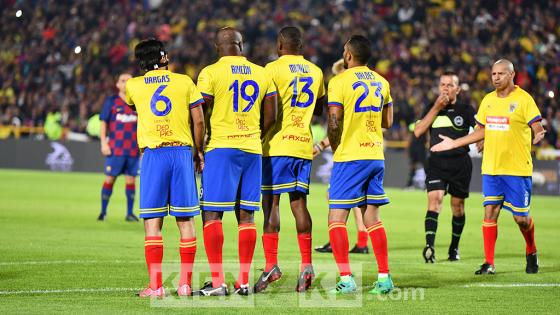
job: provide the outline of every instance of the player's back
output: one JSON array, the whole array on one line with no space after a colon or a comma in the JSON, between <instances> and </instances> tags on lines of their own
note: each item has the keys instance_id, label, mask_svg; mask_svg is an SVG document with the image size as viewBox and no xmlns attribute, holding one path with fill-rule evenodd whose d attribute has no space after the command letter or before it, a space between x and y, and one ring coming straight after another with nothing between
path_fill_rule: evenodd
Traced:
<instances>
[{"instance_id":1,"label":"player's back","mask_svg":"<svg viewBox=\"0 0 560 315\"><path fill-rule=\"evenodd\" d=\"M310 125L317 100L325 95L322 70L302 56L294 55L285 55L266 65L265 69L267 74L275 84L281 99L281 105L278 109L277 121L265 137L263 145L263 156L290 156L308 159L312 159L312 137Z\"/></svg>"},{"instance_id":2,"label":"player's back","mask_svg":"<svg viewBox=\"0 0 560 315\"><path fill-rule=\"evenodd\" d=\"M344 111L343 129L340 143L333 158L335 162L341 162L357 160L384 160L383 147L383 137L381 124L383 107L393 105L388 81L379 74L365 66L351 68L331 79L328 88L329 106L335 106L342 107Z\"/></svg>"},{"instance_id":3,"label":"player's back","mask_svg":"<svg viewBox=\"0 0 560 315\"><path fill-rule=\"evenodd\" d=\"M213 107L208 128L211 136L206 150L217 148L236 148L247 152L260 154L262 151L260 139L261 132L260 128L261 102L268 94L276 94L274 86L265 74L264 68L248 61L244 56L226 56L220 58L217 62L204 68L198 76L198 87L205 97L213 98Z\"/></svg>"},{"instance_id":4,"label":"player's back","mask_svg":"<svg viewBox=\"0 0 560 315\"><path fill-rule=\"evenodd\" d=\"M143 76L133 78L127 81L126 92L127 103L135 106L138 114L138 143L140 148L154 148L164 143L182 144L192 146L193 142L190 127L190 108L197 106L203 102L202 98L191 78L186 75L179 74L166 70L154 70L148 72Z\"/></svg>"}]
</instances>

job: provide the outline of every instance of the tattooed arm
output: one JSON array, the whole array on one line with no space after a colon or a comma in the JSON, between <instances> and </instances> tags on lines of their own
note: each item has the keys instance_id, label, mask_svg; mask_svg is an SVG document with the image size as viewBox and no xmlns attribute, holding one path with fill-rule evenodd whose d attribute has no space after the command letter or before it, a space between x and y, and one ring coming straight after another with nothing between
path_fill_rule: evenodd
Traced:
<instances>
[{"instance_id":1,"label":"tattooed arm","mask_svg":"<svg viewBox=\"0 0 560 315\"><path fill-rule=\"evenodd\" d=\"M335 152L340 142L343 129L343 119L344 109L338 106L329 106L328 117L328 137L333 153Z\"/></svg>"}]
</instances>

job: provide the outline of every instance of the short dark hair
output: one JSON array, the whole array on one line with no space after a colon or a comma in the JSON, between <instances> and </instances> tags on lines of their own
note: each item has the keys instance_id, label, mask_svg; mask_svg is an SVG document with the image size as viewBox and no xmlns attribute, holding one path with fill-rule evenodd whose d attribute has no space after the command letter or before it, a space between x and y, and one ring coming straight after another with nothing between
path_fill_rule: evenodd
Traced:
<instances>
[{"instance_id":1,"label":"short dark hair","mask_svg":"<svg viewBox=\"0 0 560 315\"><path fill-rule=\"evenodd\" d=\"M161 64L160 61L163 56L167 54L167 53L162 42L153 38L151 38L142 41L135 46L135 56L138 61L140 66L144 71L148 71L152 70L156 68L155 66L164 66L167 64Z\"/></svg>"},{"instance_id":2,"label":"short dark hair","mask_svg":"<svg viewBox=\"0 0 560 315\"><path fill-rule=\"evenodd\" d=\"M365 64L368 62L372 55L371 48L372 45L370 40L368 40L365 36L359 35L352 35L346 44L351 52L353 57L359 62Z\"/></svg>"},{"instance_id":3,"label":"short dark hair","mask_svg":"<svg viewBox=\"0 0 560 315\"><path fill-rule=\"evenodd\" d=\"M301 48L303 44L302 39L302 33L299 28L292 26L287 26L282 28L279 32L279 38L280 36L282 42L287 44L293 48Z\"/></svg>"}]
</instances>

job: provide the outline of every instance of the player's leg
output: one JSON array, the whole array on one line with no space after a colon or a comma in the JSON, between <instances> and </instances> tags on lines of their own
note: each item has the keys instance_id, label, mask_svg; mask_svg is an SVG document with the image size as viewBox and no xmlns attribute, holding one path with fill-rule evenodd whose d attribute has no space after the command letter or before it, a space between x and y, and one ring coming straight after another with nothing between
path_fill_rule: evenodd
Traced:
<instances>
[{"instance_id":1,"label":"player's leg","mask_svg":"<svg viewBox=\"0 0 560 315\"><path fill-rule=\"evenodd\" d=\"M537 250L535 242L534 229L535 231L533 219L530 215L529 211L532 191L532 186L531 177L513 176L503 176L507 189L505 194L503 208L511 212L515 221L518 225L521 232L526 242L526 273L538 273L538 265Z\"/></svg>"},{"instance_id":2,"label":"player's leg","mask_svg":"<svg viewBox=\"0 0 560 315\"><path fill-rule=\"evenodd\" d=\"M240 268L239 273L235 287L235 292L241 295L245 295L249 294L249 275L253 258L256 241L256 227L254 221L254 211L260 210L261 181L262 175L262 155L249 153L239 150L238 154L242 168L241 178L238 190L238 210L236 210L236 214L238 221L238 249Z\"/></svg>"},{"instance_id":3,"label":"player's leg","mask_svg":"<svg viewBox=\"0 0 560 315\"><path fill-rule=\"evenodd\" d=\"M388 256L387 239L385 229L380 217L380 211L379 207L390 202L384 191L383 185L384 169L384 161L378 160L370 162L370 176L367 185L367 207L362 209L364 223L366 227L370 237L378 268L378 277L373 289L368 293L375 294L386 294L393 290L394 286L389 271Z\"/></svg>"},{"instance_id":4,"label":"player's leg","mask_svg":"<svg viewBox=\"0 0 560 315\"><path fill-rule=\"evenodd\" d=\"M124 166L125 157L117 156L108 156L105 160L104 172L106 176L102 187L101 196L101 211L98 217L99 222L105 219L110 198L112 194L114 184L117 176L121 174Z\"/></svg>"},{"instance_id":5,"label":"player's leg","mask_svg":"<svg viewBox=\"0 0 560 315\"><path fill-rule=\"evenodd\" d=\"M369 253L368 242L368 235L367 230L363 222L363 216L361 211L358 207L354 207L352 210L354 217L356 226L357 234L357 241L354 247L350 251L350 253L367 254Z\"/></svg>"},{"instance_id":6,"label":"player's leg","mask_svg":"<svg viewBox=\"0 0 560 315\"><path fill-rule=\"evenodd\" d=\"M464 209L465 199L453 196L452 195L450 199L452 214L452 236L451 241L448 252L448 261L456 261L460 259L459 252L459 243L465 223L465 213Z\"/></svg>"},{"instance_id":7,"label":"player's leg","mask_svg":"<svg viewBox=\"0 0 560 315\"><path fill-rule=\"evenodd\" d=\"M179 250L181 262L181 267L179 285L176 293L180 296L188 296L192 294L192 273L197 246L195 231L194 218L192 217L176 217L176 222L180 232L180 243Z\"/></svg>"},{"instance_id":8,"label":"player's leg","mask_svg":"<svg viewBox=\"0 0 560 315\"><path fill-rule=\"evenodd\" d=\"M423 250L422 255L426 263L435 263L435 239L438 226L438 218L442 208L443 197L445 195L447 183L446 184L444 173L438 166L442 161L438 160L431 155L427 162L426 175L426 180L425 180L428 198L428 208L426 212L424 223L425 229L425 238L426 244Z\"/></svg>"},{"instance_id":9,"label":"player's leg","mask_svg":"<svg viewBox=\"0 0 560 315\"><path fill-rule=\"evenodd\" d=\"M312 265L312 257L311 253L312 241L312 220L307 205L307 194L300 191L289 192L290 204L291 210L296 222L297 237L301 256L300 273L296 287L296 292L305 292L310 286L315 275Z\"/></svg>"},{"instance_id":10,"label":"player's leg","mask_svg":"<svg viewBox=\"0 0 560 315\"><path fill-rule=\"evenodd\" d=\"M357 288L351 272L349 260L349 244L346 224L350 208L346 209L334 208L330 207L328 221L328 225L329 239L331 244L333 256L337 265L339 271L340 281L337 283L336 288L330 291L331 294L342 294L355 292Z\"/></svg>"},{"instance_id":11,"label":"player's leg","mask_svg":"<svg viewBox=\"0 0 560 315\"><path fill-rule=\"evenodd\" d=\"M135 179L138 173L138 169L139 159L136 157L126 157L126 165L124 170L125 178L125 193L127 201L127 210L126 221L135 222L139 220L133 213L136 186Z\"/></svg>"},{"instance_id":12,"label":"player's leg","mask_svg":"<svg viewBox=\"0 0 560 315\"><path fill-rule=\"evenodd\" d=\"M140 218L144 219L145 237L145 257L149 274L150 284L148 288L138 294L142 297L158 296L162 297L165 293L162 286L161 266L163 254L163 243L161 231L163 223L163 219L168 213L170 178L171 180L170 168L166 160L161 158L166 153L158 149L154 150L146 149L143 159L144 168L141 177L141 183L145 183L140 186Z\"/></svg>"}]
</instances>

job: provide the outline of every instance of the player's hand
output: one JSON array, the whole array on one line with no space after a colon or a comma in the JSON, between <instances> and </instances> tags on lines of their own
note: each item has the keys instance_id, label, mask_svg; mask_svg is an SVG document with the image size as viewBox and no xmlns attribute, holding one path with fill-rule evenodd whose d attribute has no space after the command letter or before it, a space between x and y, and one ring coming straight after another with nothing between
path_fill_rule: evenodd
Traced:
<instances>
[{"instance_id":1,"label":"player's hand","mask_svg":"<svg viewBox=\"0 0 560 315\"><path fill-rule=\"evenodd\" d=\"M317 144L316 143L313 147L313 157L314 157L318 156L321 152L322 151L319 145Z\"/></svg>"},{"instance_id":2,"label":"player's hand","mask_svg":"<svg viewBox=\"0 0 560 315\"><path fill-rule=\"evenodd\" d=\"M101 147L101 153L105 156L110 156L111 154L111 150L108 144L102 142Z\"/></svg>"},{"instance_id":3,"label":"player's hand","mask_svg":"<svg viewBox=\"0 0 560 315\"><path fill-rule=\"evenodd\" d=\"M455 148L454 141L454 140L448 137L441 135L438 136L442 139L443 139L441 142L433 146L432 146L430 150L433 152L436 152L447 151Z\"/></svg>"},{"instance_id":4,"label":"player's hand","mask_svg":"<svg viewBox=\"0 0 560 315\"><path fill-rule=\"evenodd\" d=\"M195 170L198 174L201 174L204 168L205 162L204 157L204 153L201 151L196 151L193 157Z\"/></svg>"},{"instance_id":5,"label":"player's hand","mask_svg":"<svg viewBox=\"0 0 560 315\"><path fill-rule=\"evenodd\" d=\"M482 141L476 142L476 146L478 153L482 153L484 149L484 140L480 140Z\"/></svg>"},{"instance_id":6,"label":"player's hand","mask_svg":"<svg viewBox=\"0 0 560 315\"><path fill-rule=\"evenodd\" d=\"M444 94L439 95L434 104L435 107L440 110L442 109L449 104L450 100L449 101L449 97L446 93L442 93Z\"/></svg>"},{"instance_id":7,"label":"player's hand","mask_svg":"<svg viewBox=\"0 0 560 315\"><path fill-rule=\"evenodd\" d=\"M544 137L546 133L546 130L542 130L541 132L535 134L533 141L533 144L536 144L540 142Z\"/></svg>"}]
</instances>

